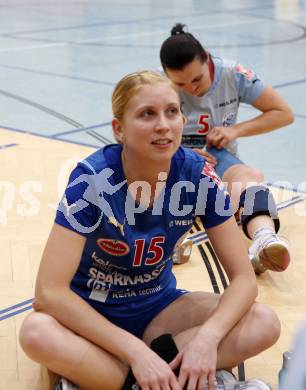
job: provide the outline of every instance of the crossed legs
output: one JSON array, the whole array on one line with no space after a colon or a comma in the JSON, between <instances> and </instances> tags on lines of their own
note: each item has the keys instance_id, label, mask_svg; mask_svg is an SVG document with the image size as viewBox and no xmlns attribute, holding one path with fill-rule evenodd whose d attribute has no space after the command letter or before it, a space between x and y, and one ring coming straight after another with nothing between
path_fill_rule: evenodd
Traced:
<instances>
[{"instance_id":1,"label":"crossed legs","mask_svg":"<svg viewBox=\"0 0 306 390\"><path fill-rule=\"evenodd\" d=\"M20 344L29 357L53 371L69 379L77 384L84 390L120 390L130 368L116 357L66 328L48 314L37 312L33 312L25 319L20 332ZM255 303L245 315L221 342L218 352L217 368L232 367L251 356L255 355L273 345L279 337L280 327L279 321L273 311L263 305ZM148 326L144 334L144 342L149 345L152 340L164 333L172 333L179 350L194 336L199 326L206 320L218 304L219 295L202 292L193 292L182 296L168 306L154 318Z\"/></svg>"},{"instance_id":2,"label":"crossed legs","mask_svg":"<svg viewBox=\"0 0 306 390\"><path fill-rule=\"evenodd\" d=\"M250 357L254 356L273 345L278 339L280 332L280 324L276 315L271 309L264 305L258 303L254 303L247 313L243 317L232 329L226 336L219 345L217 363L217 369L224 368L232 368ZM220 298L218 294L203 292L193 292L182 296L175 301L156 316L147 327L143 337L144 340L148 346L152 340L164 333L171 333L179 350L192 339L197 332L199 328L210 316L217 306Z\"/></svg>"}]
</instances>

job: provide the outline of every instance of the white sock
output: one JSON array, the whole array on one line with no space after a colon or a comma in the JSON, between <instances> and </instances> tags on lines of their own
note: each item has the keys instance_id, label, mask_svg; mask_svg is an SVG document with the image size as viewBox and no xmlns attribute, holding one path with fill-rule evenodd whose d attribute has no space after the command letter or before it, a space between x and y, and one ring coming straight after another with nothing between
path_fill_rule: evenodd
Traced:
<instances>
[{"instance_id":1,"label":"white sock","mask_svg":"<svg viewBox=\"0 0 306 390\"><path fill-rule=\"evenodd\" d=\"M264 235L271 235L275 234L275 230L274 227L269 226L265 226L257 229L254 233L252 239L254 241L263 236Z\"/></svg>"}]
</instances>

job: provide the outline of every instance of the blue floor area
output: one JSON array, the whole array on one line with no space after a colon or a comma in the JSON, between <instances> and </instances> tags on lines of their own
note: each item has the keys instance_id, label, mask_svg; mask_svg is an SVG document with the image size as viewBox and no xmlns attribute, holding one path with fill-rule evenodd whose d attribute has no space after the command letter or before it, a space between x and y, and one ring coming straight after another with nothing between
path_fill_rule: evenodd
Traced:
<instances>
[{"instance_id":1,"label":"blue floor area","mask_svg":"<svg viewBox=\"0 0 306 390\"><path fill-rule=\"evenodd\" d=\"M246 66L252 68L268 83L275 87L288 101L297 117L294 124L270 134L242 139L240 143L240 157L247 163L264 171L267 180L271 182L286 181L298 185L306 180L306 132L305 92L306 82L306 0L249 0L243 1L217 0L213 2L207 0L167 1L157 0L67 1L13 0L0 2L0 126L98 147L113 141L110 123L112 117L110 99L113 87L118 79L130 71L157 68L159 64L159 48L163 40L167 38L174 23L182 22L188 25L190 31L215 55L237 60ZM256 114L255 109L242 105L239 119L246 119Z\"/></svg>"}]
</instances>

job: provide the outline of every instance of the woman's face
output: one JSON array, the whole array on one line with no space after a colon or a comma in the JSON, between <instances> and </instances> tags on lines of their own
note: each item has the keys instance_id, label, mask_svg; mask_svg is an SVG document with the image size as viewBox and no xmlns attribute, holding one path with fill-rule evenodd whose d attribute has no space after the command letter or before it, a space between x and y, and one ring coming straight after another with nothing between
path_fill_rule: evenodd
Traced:
<instances>
[{"instance_id":1,"label":"woman's face","mask_svg":"<svg viewBox=\"0 0 306 390\"><path fill-rule=\"evenodd\" d=\"M207 61L203 63L196 57L192 62L188 63L182 70L178 70L166 69L166 73L172 82L185 92L190 95L195 96L201 96L205 94L209 89L211 84L209 69Z\"/></svg>"},{"instance_id":2,"label":"woman's face","mask_svg":"<svg viewBox=\"0 0 306 390\"><path fill-rule=\"evenodd\" d=\"M131 98L126 107L123 117L121 121L114 119L113 124L115 134L120 137L126 151L139 157L140 162L150 161L161 162L170 160L180 145L184 121L185 120L180 110L180 106L179 97L172 87L165 82L161 82L154 85L145 85Z\"/></svg>"}]
</instances>

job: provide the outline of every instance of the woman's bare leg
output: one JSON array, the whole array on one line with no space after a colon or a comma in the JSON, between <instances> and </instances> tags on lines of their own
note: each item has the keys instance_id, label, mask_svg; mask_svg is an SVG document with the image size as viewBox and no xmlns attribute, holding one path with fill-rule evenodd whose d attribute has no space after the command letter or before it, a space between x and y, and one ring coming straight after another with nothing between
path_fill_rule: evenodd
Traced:
<instances>
[{"instance_id":1,"label":"woman's bare leg","mask_svg":"<svg viewBox=\"0 0 306 390\"><path fill-rule=\"evenodd\" d=\"M128 366L124 364L117 358L85 339L77 335L62 325L52 317L44 313L34 312L29 315L25 320L20 331L20 342L23 349L30 358L44 365L50 370L67 378L78 385L85 390L119 390L122 386L129 370Z\"/></svg>"},{"instance_id":2,"label":"woman's bare leg","mask_svg":"<svg viewBox=\"0 0 306 390\"><path fill-rule=\"evenodd\" d=\"M217 368L226 368L233 367L250 357L258 354L273 345L278 339L280 332L280 323L274 312L265 305L254 303L250 309L225 337L219 345L218 351ZM207 319L217 306L220 298L220 295L203 292L193 292L182 296L163 310L159 315L154 318L148 326L144 334L144 341L149 345L151 341L160 335L166 333L172 334L179 350L196 334L199 328Z\"/></svg>"}]
</instances>

